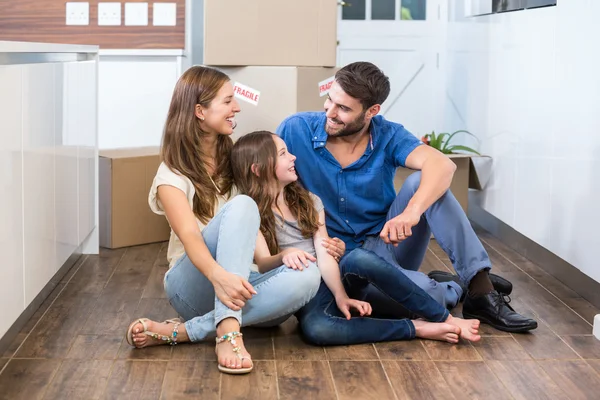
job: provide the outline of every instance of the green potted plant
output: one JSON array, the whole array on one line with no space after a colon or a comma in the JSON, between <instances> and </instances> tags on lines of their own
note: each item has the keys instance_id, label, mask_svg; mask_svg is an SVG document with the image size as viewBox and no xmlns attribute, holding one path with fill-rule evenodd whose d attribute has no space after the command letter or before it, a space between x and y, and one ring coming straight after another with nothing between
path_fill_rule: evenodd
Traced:
<instances>
[{"instance_id":1,"label":"green potted plant","mask_svg":"<svg viewBox=\"0 0 600 400\"><path fill-rule=\"evenodd\" d=\"M421 139L422 142L436 149L445 154L457 154L457 151L474 153L475 154L480 155L479 152L467 146L456 144L450 144L455 135L460 133L464 133L472 136L476 138L473 134L465 130L459 130L452 133L440 133L436 135L435 131L431 131L433 133L424 135Z\"/></svg>"}]
</instances>

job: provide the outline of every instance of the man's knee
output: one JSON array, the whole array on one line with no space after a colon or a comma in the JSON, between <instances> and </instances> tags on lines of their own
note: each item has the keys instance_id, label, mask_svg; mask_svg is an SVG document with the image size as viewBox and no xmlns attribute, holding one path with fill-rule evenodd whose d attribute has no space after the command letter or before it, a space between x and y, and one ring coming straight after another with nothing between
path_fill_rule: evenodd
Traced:
<instances>
[{"instance_id":1,"label":"man's knee","mask_svg":"<svg viewBox=\"0 0 600 400\"><path fill-rule=\"evenodd\" d=\"M416 192L419 187L421 179L421 171L416 171L408 176L405 180L401 188L401 190L407 190L412 192Z\"/></svg>"}]
</instances>

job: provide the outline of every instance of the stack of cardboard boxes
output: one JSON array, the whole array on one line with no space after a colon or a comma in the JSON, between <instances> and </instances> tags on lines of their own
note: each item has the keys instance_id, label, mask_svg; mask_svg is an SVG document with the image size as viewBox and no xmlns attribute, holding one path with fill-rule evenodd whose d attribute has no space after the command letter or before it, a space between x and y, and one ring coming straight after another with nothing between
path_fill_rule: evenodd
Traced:
<instances>
[{"instance_id":1,"label":"stack of cardboard boxes","mask_svg":"<svg viewBox=\"0 0 600 400\"><path fill-rule=\"evenodd\" d=\"M204 5L204 45L203 64L216 67L229 75L233 84L236 97L241 100L241 112L235 117L238 124L233 139L258 129L274 131L281 121L291 114L301 111L322 111L328 87L336 71L337 23L337 0L205 0Z\"/></svg>"},{"instance_id":2,"label":"stack of cardboard boxes","mask_svg":"<svg viewBox=\"0 0 600 400\"><path fill-rule=\"evenodd\" d=\"M237 125L233 140L244 134L257 130L274 130L287 116L300 111L322 111L327 91L336 69L337 26L337 0L204 0L204 64L221 70L229 75L242 110L236 117ZM165 217L153 214L148 205L148 192L160 161L157 148L100 150L99 180L100 220L100 245L109 249L169 240L170 229Z\"/></svg>"}]
</instances>

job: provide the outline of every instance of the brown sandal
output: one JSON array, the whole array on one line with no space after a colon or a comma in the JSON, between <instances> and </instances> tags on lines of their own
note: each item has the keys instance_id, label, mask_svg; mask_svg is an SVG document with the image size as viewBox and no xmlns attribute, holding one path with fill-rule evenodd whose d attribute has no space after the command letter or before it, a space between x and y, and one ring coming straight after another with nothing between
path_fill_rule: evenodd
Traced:
<instances>
[{"instance_id":1,"label":"brown sandal","mask_svg":"<svg viewBox=\"0 0 600 400\"><path fill-rule=\"evenodd\" d=\"M236 337L243 337L242 333L235 331L226 334L221 337L216 337L216 346L225 341L227 341L233 346L233 350L237 357L243 362L244 358L251 362L251 366L246 368L230 368L223 366L219 364L218 369L222 372L230 374L246 374L252 371L253 367L252 359L242 356L241 351L241 347L239 347L236 341ZM216 353L216 347L215 350Z\"/></svg>"},{"instance_id":2,"label":"brown sandal","mask_svg":"<svg viewBox=\"0 0 600 400\"><path fill-rule=\"evenodd\" d=\"M172 335L170 336L161 335L154 332L148 331L146 323L150 319L146 318L141 318L131 323L127 331L126 336L127 343L132 346L138 348L148 347L146 346L138 347L134 342L132 337L133 333L133 328L136 324L140 323L143 327L143 331L142 333L155 339L164 341L170 345L177 345L177 337L179 326L181 323L179 319L173 319L167 320L163 323L171 324L170 323L174 324Z\"/></svg>"}]
</instances>

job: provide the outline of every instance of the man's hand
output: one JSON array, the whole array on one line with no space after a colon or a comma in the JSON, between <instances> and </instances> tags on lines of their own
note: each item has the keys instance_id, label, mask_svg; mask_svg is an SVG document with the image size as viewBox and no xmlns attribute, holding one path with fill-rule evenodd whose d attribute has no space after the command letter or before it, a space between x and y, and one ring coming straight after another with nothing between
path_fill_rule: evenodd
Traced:
<instances>
[{"instance_id":1,"label":"man's hand","mask_svg":"<svg viewBox=\"0 0 600 400\"><path fill-rule=\"evenodd\" d=\"M309 261L316 262L316 258L310 254L304 251L294 248L289 248L281 252L283 264L290 268L301 271L309 266Z\"/></svg>"},{"instance_id":2,"label":"man's hand","mask_svg":"<svg viewBox=\"0 0 600 400\"><path fill-rule=\"evenodd\" d=\"M343 314L347 320L351 320L351 315L350 311L352 308L358 311L361 316L367 316L371 315L372 310L371 305L367 302L356 300L346 296L344 297L336 298L336 303L338 308Z\"/></svg>"},{"instance_id":3,"label":"man's hand","mask_svg":"<svg viewBox=\"0 0 600 400\"><path fill-rule=\"evenodd\" d=\"M394 218L389 220L384 226L380 234L381 239L388 244L392 243L396 247L399 243L412 235L412 227L418 224L421 216L419 213L406 209L404 212Z\"/></svg>"},{"instance_id":4,"label":"man's hand","mask_svg":"<svg viewBox=\"0 0 600 400\"><path fill-rule=\"evenodd\" d=\"M328 253L338 262L344 254L346 247L345 242L338 238L327 238L322 240L322 246L326 248Z\"/></svg>"}]
</instances>

